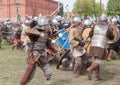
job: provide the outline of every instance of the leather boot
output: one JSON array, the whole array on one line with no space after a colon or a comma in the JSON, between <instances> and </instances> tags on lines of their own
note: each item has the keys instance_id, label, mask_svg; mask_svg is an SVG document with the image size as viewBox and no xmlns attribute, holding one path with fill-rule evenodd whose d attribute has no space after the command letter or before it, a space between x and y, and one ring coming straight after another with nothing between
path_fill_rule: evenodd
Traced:
<instances>
[{"instance_id":1,"label":"leather boot","mask_svg":"<svg viewBox=\"0 0 120 85\"><path fill-rule=\"evenodd\" d=\"M95 68L98 68L99 64L95 62L93 62L91 66L87 69L88 80L92 80L91 72L97 69Z\"/></svg>"}]
</instances>

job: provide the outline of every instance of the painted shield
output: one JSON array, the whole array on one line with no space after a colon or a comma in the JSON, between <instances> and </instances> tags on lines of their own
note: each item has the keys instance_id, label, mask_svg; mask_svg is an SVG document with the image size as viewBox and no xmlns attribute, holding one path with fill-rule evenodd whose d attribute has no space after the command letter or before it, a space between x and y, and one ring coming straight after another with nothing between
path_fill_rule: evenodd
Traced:
<instances>
[{"instance_id":1,"label":"painted shield","mask_svg":"<svg viewBox=\"0 0 120 85\"><path fill-rule=\"evenodd\" d=\"M68 34L63 30L61 30L58 35L58 42L61 47L65 49L70 49L70 46Z\"/></svg>"}]
</instances>

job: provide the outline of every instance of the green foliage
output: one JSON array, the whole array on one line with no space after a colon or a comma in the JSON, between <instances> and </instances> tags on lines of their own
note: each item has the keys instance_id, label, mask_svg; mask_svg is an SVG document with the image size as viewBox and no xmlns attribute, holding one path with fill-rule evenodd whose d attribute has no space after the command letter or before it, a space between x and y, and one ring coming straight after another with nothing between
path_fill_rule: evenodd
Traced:
<instances>
[{"instance_id":1,"label":"green foliage","mask_svg":"<svg viewBox=\"0 0 120 85\"><path fill-rule=\"evenodd\" d=\"M98 16L100 13L100 3L96 3L95 0L77 0L74 5L74 7L73 12L79 14L81 16L87 16L85 15L93 16L94 14ZM102 8L102 12L103 10L105 8Z\"/></svg>"},{"instance_id":2,"label":"green foliage","mask_svg":"<svg viewBox=\"0 0 120 85\"><path fill-rule=\"evenodd\" d=\"M92 15L92 14L94 11L93 7L93 3L90 2L93 0L77 0L75 4L74 3L74 7L73 12L78 14L81 15L89 15L87 14L91 15Z\"/></svg>"},{"instance_id":3,"label":"green foliage","mask_svg":"<svg viewBox=\"0 0 120 85\"><path fill-rule=\"evenodd\" d=\"M95 3L95 12L97 16L100 15L100 3ZM103 8L102 9L103 11Z\"/></svg>"},{"instance_id":4,"label":"green foliage","mask_svg":"<svg viewBox=\"0 0 120 85\"><path fill-rule=\"evenodd\" d=\"M110 15L120 15L120 0L109 0L107 6L107 14Z\"/></svg>"}]
</instances>

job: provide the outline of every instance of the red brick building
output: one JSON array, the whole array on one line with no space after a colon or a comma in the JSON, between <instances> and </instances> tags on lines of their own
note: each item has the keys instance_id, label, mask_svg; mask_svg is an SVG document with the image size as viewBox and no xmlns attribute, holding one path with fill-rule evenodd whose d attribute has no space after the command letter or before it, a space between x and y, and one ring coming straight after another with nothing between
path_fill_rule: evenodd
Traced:
<instances>
[{"instance_id":1,"label":"red brick building","mask_svg":"<svg viewBox=\"0 0 120 85\"><path fill-rule=\"evenodd\" d=\"M26 15L39 15L40 13L44 15L51 14L58 6L58 2L51 0L17 0L19 2L20 4L19 9L18 11L21 17L21 19L24 19ZM16 0L4 0L0 0L0 20L4 20L10 18L11 20L15 20L17 15L16 7L15 2Z\"/></svg>"}]
</instances>

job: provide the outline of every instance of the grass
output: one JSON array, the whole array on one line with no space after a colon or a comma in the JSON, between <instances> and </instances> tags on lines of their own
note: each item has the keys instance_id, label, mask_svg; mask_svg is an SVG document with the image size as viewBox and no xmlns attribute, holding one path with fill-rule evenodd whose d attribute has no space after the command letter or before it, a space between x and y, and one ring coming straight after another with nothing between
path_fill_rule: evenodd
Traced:
<instances>
[{"instance_id":1,"label":"grass","mask_svg":"<svg viewBox=\"0 0 120 85\"><path fill-rule=\"evenodd\" d=\"M51 67L53 71L53 85L120 85L120 60L115 60L108 62L104 61L104 63L102 65L101 72L101 76L103 79L103 81L99 81L99 82L94 81L94 76L92 81L88 81L86 76L81 76L78 78L74 78L72 72L68 71L64 71L56 70L55 65L51 65ZM10 46L3 43L2 44L3 48L1 49L0 50L0 85L19 85L20 80L23 74L24 73L27 66L25 62L26 58L26 53L22 51L16 50L10 50ZM39 66L34 77L30 83L28 84L31 85L45 85L45 81L46 82L43 76L43 74Z\"/></svg>"}]
</instances>

